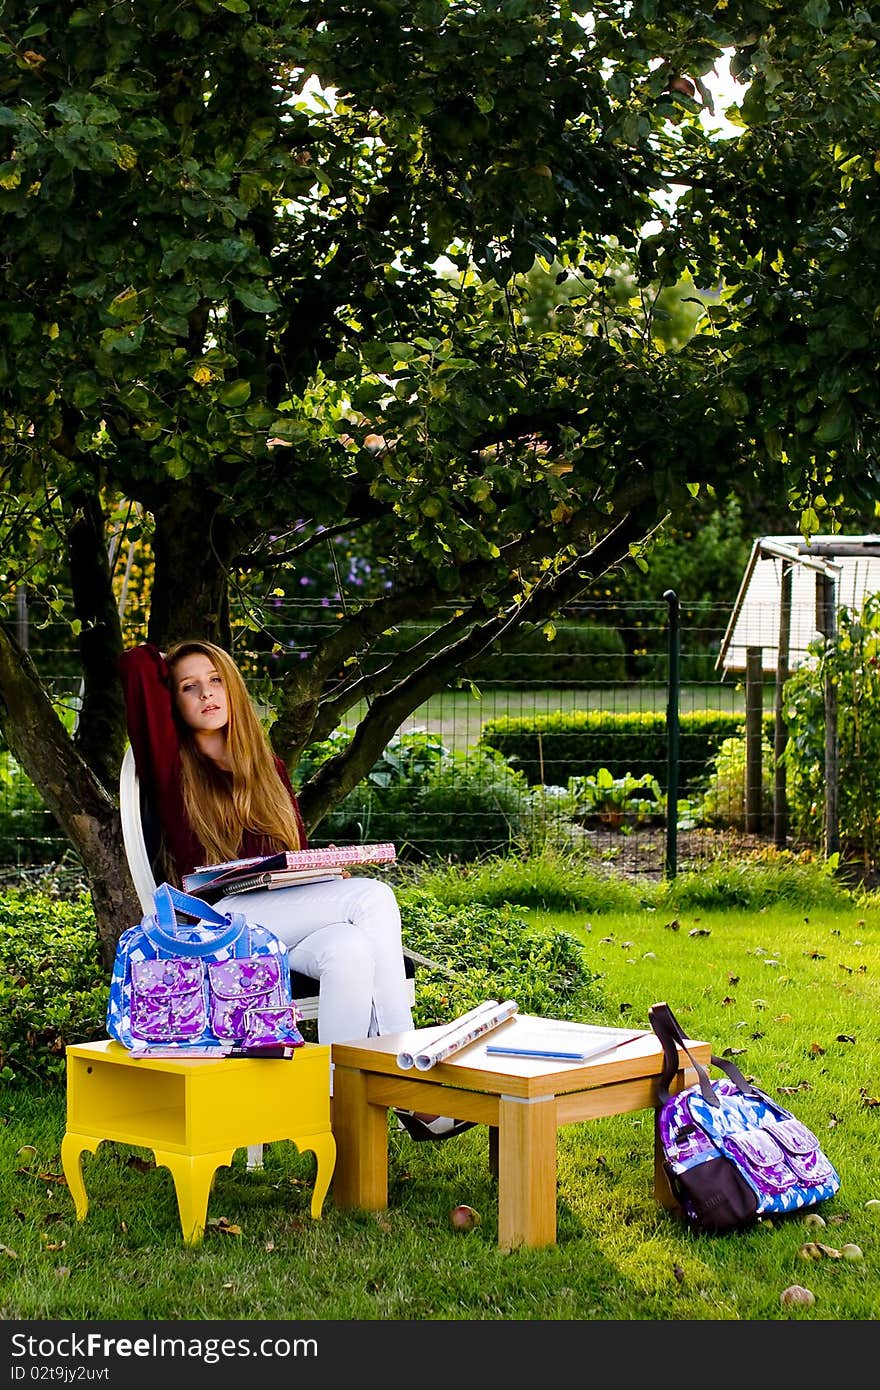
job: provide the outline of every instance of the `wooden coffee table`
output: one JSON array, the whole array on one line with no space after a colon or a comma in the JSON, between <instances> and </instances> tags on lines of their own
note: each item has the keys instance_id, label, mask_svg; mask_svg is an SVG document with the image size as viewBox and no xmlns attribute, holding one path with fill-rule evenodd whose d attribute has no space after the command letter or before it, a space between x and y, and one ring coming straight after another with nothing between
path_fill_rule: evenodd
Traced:
<instances>
[{"instance_id":1,"label":"wooden coffee table","mask_svg":"<svg viewBox=\"0 0 880 1390\"><path fill-rule=\"evenodd\" d=\"M556 1131L560 1126L656 1106L656 1083L662 1068L662 1048L651 1030L607 1053L581 1063L487 1056L486 1044L512 1046L528 1032L533 1037L542 1020L519 1014L443 1062L425 1071L399 1069L396 1059L399 1051L418 1052L449 1025L331 1045L334 1068L333 1130L338 1150L332 1185L335 1204L338 1208L384 1209L388 1200L388 1107L411 1109L489 1125L490 1156L498 1181L498 1242L502 1250L550 1245L556 1241ZM663 1206L675 1207L654 1139L654 1193ZM670 1089L675 1090L697 1079L681 1055L682 1066ZM703 1041L689 1043L695 1057L708 1066L711 1046ZM576 1029L578 1025L546 1020L554 1028ZM633 1030L620 1029L622 1040Z\"/></svg>"}]
</instances>

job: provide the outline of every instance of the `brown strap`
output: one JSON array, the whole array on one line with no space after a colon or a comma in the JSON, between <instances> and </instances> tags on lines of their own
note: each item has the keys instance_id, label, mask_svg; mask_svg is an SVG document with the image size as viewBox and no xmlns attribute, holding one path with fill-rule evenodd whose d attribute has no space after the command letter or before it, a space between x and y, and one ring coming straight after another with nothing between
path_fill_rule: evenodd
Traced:
<instances>
[{"instance_id":1,"label":"brown strap","mask_svg":"<svg viewBox=\"0 0 880 1390\"><path fill-rule=\"evenodd\" d=\"M657 1089L658 1104L662 1104L670 1098L669 1086L680 1068L679 1049L685 1053L697 1075L701 1093L708 1104L717 1107L720 1103L706 1070L692 1054L687 1046L688 1040L680 1024L667 1003L659 1002L650 1007L648 1013L649 1023L662 1045L664 1054L664 1065ZM712 1055L710 1059L712 1065L723 1071L743 1094L752 1095L756 1094L755 1088L748 1082L736 1065L728 1060Z\"/></svg>"}]
</instances>

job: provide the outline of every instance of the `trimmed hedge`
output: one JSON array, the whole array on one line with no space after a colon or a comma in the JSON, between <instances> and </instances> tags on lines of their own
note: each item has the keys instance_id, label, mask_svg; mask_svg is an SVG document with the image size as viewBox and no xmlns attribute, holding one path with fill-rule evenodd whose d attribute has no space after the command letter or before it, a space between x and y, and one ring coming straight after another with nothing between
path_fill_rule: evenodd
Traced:
<instances>
[{"instance_id":1,"label":"trimmed hedge","mask_svg":"<svg viewBox=\"0 0 880 1390\"><path fill-rule=\"evenodd\" d=\"M524 773L530 785L541 784L566 786L570 777L588 775L605 766L616 779L629 772L637 776L651 774L666 789L668 748L666 715L662 713L599 711L591 710L496 718L483 724L479 743L498 750L514 768ZM685 793L695 791L707 775L709 762L727 737L745 737L744 715L718 710L702 710L680 715L679 754L679 789ZM773 740L774 715L763 716L764 735Z\"/></svg>"}]
</instances>

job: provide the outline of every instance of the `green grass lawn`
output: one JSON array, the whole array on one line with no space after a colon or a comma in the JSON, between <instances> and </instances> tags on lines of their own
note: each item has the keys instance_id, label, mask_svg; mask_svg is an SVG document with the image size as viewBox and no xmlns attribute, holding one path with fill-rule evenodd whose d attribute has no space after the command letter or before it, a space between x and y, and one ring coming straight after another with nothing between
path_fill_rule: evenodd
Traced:
<instances>
[{"instance_id":1,"label":"green grass lawn","mask_svg":"<svg viewBox=\"0 0 880 1390\"><path fill-rule=\"evenodd\" d=\"M649 1111L567 1127L558 1139L558 1242L548 1249L498 1252L495 1187L487 1166L487 1131L479 1127L444 1145L414 1144L405 1134L390 1135L390 1206L382 1213L336 1212L330 1196L320 1222L308 1216L314 1159L283 1143L268 1147L263 1171L246 1172L243 1151L215 1177L205 1243L192 1249L182 1246L170 1174L152 1166L149 1153L107 1143L82 1161L91 1206L85 1223L77 1224L58 1158L64 1123L64 1092L39 1088L3 1098L0 1128L0 1319L560 1320L872 1320L880 1314L880 1214L866 1203L880 1198L880 908L844 900L824 907L782 902L763 910L667 906L657 894L604 910L529 908L536 929L565 928L581 938L604 985L604 1021L646 1027L649 1004L666 998L689 1033L731 1053L741 1068L813 1129L842 1176L840 1193L821 1209L827 1225L817 1232L797 1218L762 1224L744 1235L696 1237L656 1205L652 1196L652 1116ZM863 1260L802 1259L801 1248L810 1239L835 1250L847 1242L862 1247ZM460 1202L476 1207L483 1221L467 1234L452 1230L448 1212ZM806 1284L817 1296L810 1309L784 1308L779 1293L791 1284Z\"/></svg>"}]
</instances>

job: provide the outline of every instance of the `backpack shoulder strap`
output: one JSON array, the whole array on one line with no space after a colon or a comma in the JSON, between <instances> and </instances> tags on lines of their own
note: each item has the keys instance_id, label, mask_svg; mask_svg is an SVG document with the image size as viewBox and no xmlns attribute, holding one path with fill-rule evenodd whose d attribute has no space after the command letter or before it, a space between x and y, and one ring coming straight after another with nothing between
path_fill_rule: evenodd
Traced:
<instances>
[{"instance_id":1,"label":"backpack shoulder strap","mask_svg":"<svg viewBox=\"0 0 880 1390\"><path fill-rule=\"evenodd\" d=\"M669 1087L679 1068L678 1049L682 1050L688 1058L698 1078L700 1090L707 1104L717 1107L720 1103L706 1069L692 1055L687 1045L688 1039L668 1003L660 1002L650 1006L648 1013L649 1023L660 1041L664 1051L664 1065L658 1085L658 1100L661 1105L669 1098ZM724 1072L741 1092L748 1095L758 1094L732 1061L711 1055L711 1064Z\"/></svg>"}]
</instances>

